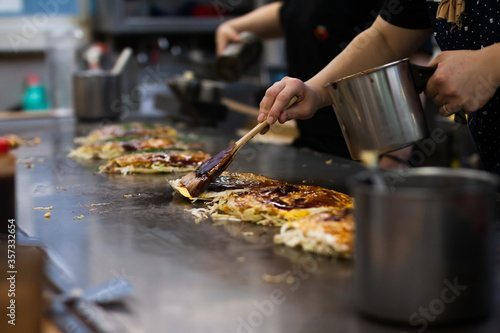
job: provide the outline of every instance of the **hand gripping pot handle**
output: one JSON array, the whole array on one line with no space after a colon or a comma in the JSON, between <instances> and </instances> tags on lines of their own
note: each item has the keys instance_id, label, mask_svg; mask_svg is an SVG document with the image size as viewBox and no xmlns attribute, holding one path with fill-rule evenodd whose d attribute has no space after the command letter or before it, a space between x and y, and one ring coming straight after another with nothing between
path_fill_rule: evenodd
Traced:
<instances>
[{"instance_id":1,"label":"hand gripping pot handle","mask_svg":"<svg viewBox=\"0 0 500 333\"><path fill-rule=\"evenodd\" d=\"M419 94L424 91L429 80L432 75L433 75L437 68L436 66L433 67L416 65L416 64L409 63L410 70L412 77L413 82L416 89Z\"/></svg>"},{"instance_id":2,"label":"hand gripping pot handle","mask_svg":"<svg viewBox=\"0 0 500 333\"><path fill-rule=\"evenodd\" d=\"M428 82L431 76L433 75L437 68L437 66L430 67L428 66L422 66L410 63L409 64L410 70L412 77L413 82L418 93L422 93L425 89ZM463 124L467 124L467 119L465 115L464 111L460 110L460 111L456 112L454 120L457 123Z\"/></svg>"}]
</instances>

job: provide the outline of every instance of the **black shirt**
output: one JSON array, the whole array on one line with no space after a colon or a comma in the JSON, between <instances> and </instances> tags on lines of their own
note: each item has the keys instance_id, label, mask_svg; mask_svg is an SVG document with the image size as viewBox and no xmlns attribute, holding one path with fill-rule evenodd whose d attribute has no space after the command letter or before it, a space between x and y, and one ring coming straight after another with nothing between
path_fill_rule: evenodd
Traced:
<instances>
[{"instance_id":1,"label":"black shirt","mask_svg":"<svg viewBox=\"0 0 500 333\"><path fill-rule=\"evenodd\" d=\"M281 23L285 34L288 75L306 81L320 71L351 42L355 36L370 26L376 18L379 10L384 1L380 0L289 0L284 2L280 12ZM310 119L297 121L300 132L300 138L295 142L295 146L306 146L316 150L350 158L346 143L332 107L326 107L317 111L314 117Z\"/></svg>"},{"instance_id":2,"label":"black shirt","mask_svg":"<svg viewBox=\"0 0 500 333\"><path fill-rule=\"evenodd\" d=\"M411 29L421 29L430 28L431 24L429 18L426 7L426 0L386 0L382 8L379 13L384 20L396 26Z\"/></svg>"},{"instance_id":3,"label":"black shirt","mask_svg":"<svg viewBox=\"0 0 500 333\"><path fill-rule=\"evenodd\" d=\"M382 16L386 21L397 26L407 28L427 28L432 27L434 36L442 51L453 50L478 50L496 43L500 42L500 0L472 0L466 2L465 10L462 16L462 27L460 28L441 19L436 19L436 14L439 2L428 0L387 0L382 8L381 13L395 7L395 1L399 4L398 11L392 10L391 14L386 17ZM500 175L500 92L498 88L496 94L486 104L483 108L469 115L469 128L476 145L485 169Z\"/></svg>"}]
</instances>

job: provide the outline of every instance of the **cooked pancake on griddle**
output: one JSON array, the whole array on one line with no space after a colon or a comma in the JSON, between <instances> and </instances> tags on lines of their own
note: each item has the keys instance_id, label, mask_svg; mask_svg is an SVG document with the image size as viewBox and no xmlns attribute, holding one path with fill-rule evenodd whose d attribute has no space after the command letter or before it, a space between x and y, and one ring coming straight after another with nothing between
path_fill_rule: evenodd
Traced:
<instances>
[{"instance_id":1,"label":"cooked pancake on griddle","mask_svg":"<svg viewBox=\"0 0 500 333\"><path fill-rule=\"evenodd\" d=\"M120 137L147 137L145 136L160 138L175 138L178 134L176 130L170 126L154 123L152 124L136 122L131 123L108 125L93 131L85 137L76 139L77 143L87 144L105 141L105 140Z\"/></svg>"},{"instance_id":2,"label":"cooked pancake on griddle","mask_svg":"<svg viewBox=\"0 0 500 333\"><path fill-rule=\"evenodd\" d=\"M111 160L105 165L100 167L100 173L119 173L123 174L136 173L159 173L186 172L194 170L211 157L209 154L199 150L181 150L173 148L171 149L157 149L142 151L136 153L126 154Z\"/></svg>"},{"instance_id":3,"label":"cooked pancake on griddle","mask_svg":"<svg viewBox=\"0 0 500 333\"><path fill-rule=\"evenodd\" d=\"M252 188L257 188L271 186L273 185L286 184L286 182L272 179L267 177L255 174L249 173L227 172L223 172L216 180L210 183L205 191L201 193L198 197L193 198L182 183L181 179L169 180L170 184L174 190L186 198L193 199L212 200L218 197L223 197L235 192L245 192Z\"/></svg>"},{"instance_id":4,"label":"cooked pancake on griddle","mask_svg":"<svg viewBox=\"0 0 500 333\"><path fill-rule=\"evenodd\" d=\"M353 198L340 192L316 186L306 185L295 185L250 173L237 173L225 172L214 181L197 198L192 198L179 179L169 181L173 188L182 195L194 201L198 199L209 200L203 214L210 214L213 219L231 219L273 226L282 226L279 234L275 236L274 242L292 247L300 246L304 250L334 256L351 257L353 249L353 243L354 221L352 213L354 202ZM195 208L191 212L200 219L200 208Z\"/></svg>"},{"instance_id":5,"label":"cooked pancake on griddle","mask_svg":"<svg viewBox=\"0 0 500 333\"><path fill-rule=\"evenodd\" d=\"M280 233L274 236L274 242L277 244L283 244L292 247L300 247L303 251L313 252L325 255L343 257L348 258L352 257L354 249L354 237L355 225L351 208L340 210L328 210L310 215L298 220L286 222L280 229Z\"/></svg>"},{"instance_id":6,"label":"cooked pancake on griddle","mask_svg":"<svg viewBox=\"0 0 500 333\"><path fill-rule=\"evenodd\" d=\"M109 139L103 142L87 144L84 144L77 148L72 150L68 155L70 157L80 159L112 159L127 153L150 149L170 148L175 146L180 148L174 139L164 138L150 138L120 137L115 139Z\"/></svg>"},{"instance_id":7,"label":"cooked pancake on griddle","mask_svg":"<svg viewBox=\"0 0 500 333\"><path fill-rule=\"evenodd\" d=\"M243 221L253 222L259 224L279 226L290 220L296 220L324 210L349 208L353 206L353 199L347 195L331 190L316 186L306 185L294 185L286 183L267 187L251 188L244 192L241 192L228 196L218 198L214 203L217 211L236 217Z\"/></svg>"}]
</instances>

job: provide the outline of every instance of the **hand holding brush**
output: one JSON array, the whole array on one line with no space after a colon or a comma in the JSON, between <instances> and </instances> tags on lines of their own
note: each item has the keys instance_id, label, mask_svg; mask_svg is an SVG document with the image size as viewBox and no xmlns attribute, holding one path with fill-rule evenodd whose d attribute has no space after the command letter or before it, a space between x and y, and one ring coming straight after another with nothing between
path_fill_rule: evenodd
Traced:
<instances>
[{"instance_id":1,"label":"hand holding brush","mask_svg":"<svg viewBox=\"0 0 500 333\"><path fill-rule=\"evenodd\" d=\"M192 197L196 197L214 180L227 168L232 161L239 150L258 133L262 131L269 124L265 121L257 125L249 132L240 139L230 146L223 150L201 165L197 170L193 171L181 178L181 182L186 188ZM296 102L297 98L294 96L290 101L285 109L288 108Z\"/></svg>"}]
</instances>

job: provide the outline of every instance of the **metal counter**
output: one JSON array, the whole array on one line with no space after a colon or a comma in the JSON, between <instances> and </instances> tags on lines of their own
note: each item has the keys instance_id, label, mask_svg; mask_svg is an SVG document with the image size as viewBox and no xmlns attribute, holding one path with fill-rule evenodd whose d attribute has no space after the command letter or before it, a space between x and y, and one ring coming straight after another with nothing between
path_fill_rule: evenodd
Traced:
<instances>
[{"instance_id":1,"label":"metal counter","mask_svg":"<svg viewBox=\"0 0 500 333\"><path fill-rule=\"evenodd\" d=\"M360 316L352 303L353 281L352 262L307 254L295 249L274 245L271 239L278 229L237 222L214 222L207 218L198 222L186 209L194 207L189 202L175 195L166 180L180 175L133 175L129 176L96 174L98 162L92 161L84 165L67 158L66 154L74 147L73 137L85 135L100 124L78 124L72 119L41 119L37 120L9 121L0 123L0 133L15 133L24 138L41 137L41 144L17 149L17 222L22 232L41 241L56 255L77 286L88 288L117 277L127 278L133 285L136 291L124 300L124 305L106 308L108 315L122 323L126 332L381 332L416 332L420 327L400 327L371 321ZM308 183L346 192L345 179L363 169L358 163L308 150L276 145L250 143L239 152L228 171L252 172L293 183ZM425 332L498 332L500 325L499 260L497 251L496 270L497 288L493 318L465 327L429 329ZM228 145L232 135L218 132L214 129L203 129L196 132L206 144L208 153L216 153ZM279 283L264 282L262 275L277 275L289 271L293 278ZM53 206L50 220L44 218L44 213L31 208ZM124 198L126 194L139 195ZM110 205L95 206L102 202Z\"/></svg>"}]
</instances>

